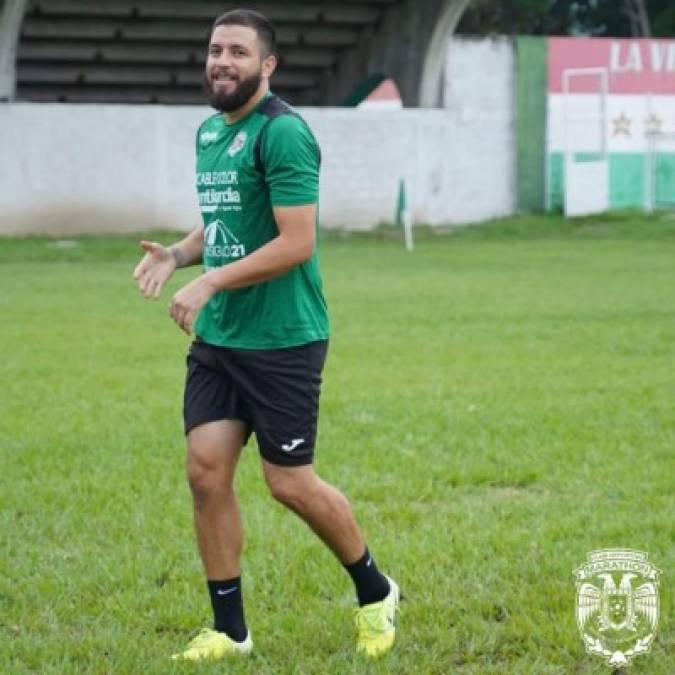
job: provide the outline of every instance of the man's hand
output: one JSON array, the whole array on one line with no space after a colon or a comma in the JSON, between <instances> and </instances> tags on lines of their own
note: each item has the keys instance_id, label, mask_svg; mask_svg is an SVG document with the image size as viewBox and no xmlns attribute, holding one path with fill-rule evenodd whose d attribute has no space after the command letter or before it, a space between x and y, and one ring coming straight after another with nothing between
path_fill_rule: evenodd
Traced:
<instances>
[{"instance_id":1,"label":"man's hand","mask_svg":"<svg viewBox=\"0 0 675 675\"><path fill-rule=\"evenodd\" d=\"M169 314L182 330L189 334L191 333L194 320L201 309L209 300L217 290L210 281L208 275L203 275L186 285L175 294L169 308Z\"/></svg>"},{"instance_id":2,"label":"man's hand","mask_svg":"<svg viewBox=\"0 0 675 675\"><path fill-rule=\"evenodd\" d=\"M161 244L141 240L140 245L146 254L136 268L133 276L143 297L158 299L166 282L170 279L176 268L176 261L170 250Z\"/></svg>"}]
</instances>

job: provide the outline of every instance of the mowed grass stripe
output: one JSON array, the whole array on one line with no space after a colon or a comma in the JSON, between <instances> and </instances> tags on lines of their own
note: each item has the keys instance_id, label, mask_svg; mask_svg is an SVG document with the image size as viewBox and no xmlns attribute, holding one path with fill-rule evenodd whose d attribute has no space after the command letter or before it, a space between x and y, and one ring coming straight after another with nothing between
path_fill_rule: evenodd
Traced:
<instances>
[{"instance_id":1,"label":"mowed grass stripe","mask_svg":"<svg viewBox=\"0 0 675 675\"><path fill-rule=\"evenodd\" d=\"M672 564L675 560L673 339L675 335L675 239L670 219L611 218L567 223L559 219L517 219L444 237L422 236L412 256L388 236L323 238L321 255L334 332L324 381L317 467L349 496L381 567L400 581L405 595L396 650L381 662L366 665L353 654L352 591L348 577L302 523L268 498L254 442L244 454L237 482L246 528L244 592L256 649L250 660L199 668L200 673L607 673L599 659L586 656L575 624L573 571L592 549L622 545L644 550L662 571L661 620L653 653L635 660L635 673L672 673ZM187 338L167 319L168 296L156 303L141 301L129 277L138 256L134 237L79 238L75 247L57 248L42 238L0 241L0 307L4 319L0 437L3 484L0 571L0 673L188 673L196 669L170 663L167 656L209 619L208 600L193 540L189 494L184 480L181 399ZM181 271L168 293L195 274Z\"/></svg>"}]
</instances>

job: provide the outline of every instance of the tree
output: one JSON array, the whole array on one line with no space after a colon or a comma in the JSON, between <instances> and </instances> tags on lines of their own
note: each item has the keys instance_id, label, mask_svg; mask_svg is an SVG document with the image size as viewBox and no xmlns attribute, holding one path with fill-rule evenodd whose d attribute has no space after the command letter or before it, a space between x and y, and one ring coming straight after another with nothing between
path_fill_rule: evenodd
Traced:
<instances>
[{"instance_id":1,"label":"tree","mask_svg":"<svg viewBox=\"0 0 675 675\"><path fill-rule=\"evenodd\" d=\"M581 35L623 37L675 37L675 2L671 0L507 0L499 3L489 0L474 0L469 6L458 27L459 33L490 34Z\"/></svg>"},{"instance_id":2,"label":"tree","mask_svg":"<svg viewBox=\"0 0 675 675\"><path fill-rule=\"evenodd\" d=\"M570 0L504 0L498 3L491 0L472 0L458 26L458 33L481 34L497 33L513 35L518 34L567 34L570 21Z\"/></svg>"}]
</instances>

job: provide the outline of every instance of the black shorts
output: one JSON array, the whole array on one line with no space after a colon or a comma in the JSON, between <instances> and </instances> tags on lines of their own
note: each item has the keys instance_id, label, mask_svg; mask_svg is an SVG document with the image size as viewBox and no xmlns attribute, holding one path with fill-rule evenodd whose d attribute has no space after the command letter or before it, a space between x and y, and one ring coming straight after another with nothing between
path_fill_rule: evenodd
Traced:
<instances>
[{"instance_id":1,"label":"black shorts","mask_svg":"<svg viewBox=\"0 0 675 675\"><path fill-rule=\"evenodd\" d=\"M249 434L254 431L262 458L277 465L296 466L312 463L317 430L321 376L328 345L328 341L318 341L295 347L266 350L241 349L214 346L197 340L192 343L187 359L187 372L184 397L184 423L186 435L192 428L208 422L225 419L241 420L247 424Z\"/></svg>"}]
</instances>

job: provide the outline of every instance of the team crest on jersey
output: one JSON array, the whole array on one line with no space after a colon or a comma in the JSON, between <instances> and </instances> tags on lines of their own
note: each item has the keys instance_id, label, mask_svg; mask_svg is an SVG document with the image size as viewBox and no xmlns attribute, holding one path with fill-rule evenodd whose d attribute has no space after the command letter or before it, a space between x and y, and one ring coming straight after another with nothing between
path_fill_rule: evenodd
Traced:
<instances>
[{"instance_id":1,"label":"team crest on jersey","mask_svg":"<svg viewBox=\"0 0 675 675\"><path fill-rule=\"evenodd\" d=\"M627 666L633 657L648 652L655 637L659 614L658 587L659 570L648 561L646 553L629 549L607 549L590 552L588 562L575 571L577 590L577 621L587 652L604 658L608 665L621 668Z\"/></svg>"},{"instance_id":2,"label":"team crest on jersey","mask_svg":"<svg viewBox=\"0 0 675 675\"><path fill-rule=\"evenodd\" d=\"M217 140L218 136L218 131L205 131L200 134L200 143L204 148Z\"/></svg>"},{"instance_id":3,"label":"team crest on jersey","mask_svg":"<svg viewBox=\"0 0 675 675\"><path fill-rule=\"evenodd\" d=\"M227 152L230 157L234 157L244 146L247 139L247 132L242 130L237 134L232 142L229 147Z\"/></svg>"}]
</instances>

